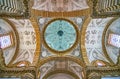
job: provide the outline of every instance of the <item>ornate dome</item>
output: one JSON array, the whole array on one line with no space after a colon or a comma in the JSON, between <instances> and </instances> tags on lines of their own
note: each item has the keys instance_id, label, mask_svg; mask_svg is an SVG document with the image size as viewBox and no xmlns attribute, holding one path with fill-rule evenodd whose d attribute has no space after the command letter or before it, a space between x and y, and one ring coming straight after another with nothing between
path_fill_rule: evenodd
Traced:
<instances>
[{"instance_id":1,"label":"ornate dome","mask_svg":"<svg viewBox=\"0 0 120 79\"><path fill-rule=\"evenodd\" d=\"M76 29L77 29L75 25L76 24L74 24L68 20L66 19L53 19L55 20L51 20L46 26L43 31L44 33L44 37L45 45L46 43L48 47L52 49L52 50L56 52L58 51L59 53L62 52L63 52L70 49L72 46L73 48L73 44L75 46L76 41L77 43L77 39L78 33Z\"/></svg>"},{"instance_id":2,"label":"ornate dome","mask_svg":"<svg viewBox=\"0 0 120 79\"><path fill-rule=\"evenodd\" d=\"M0 79L9 79L7 78L16 79L63 79L61 78L68 79L106 79L111 78L120 79L120 0L0 0Z\"/></svg>"}]
</instances>

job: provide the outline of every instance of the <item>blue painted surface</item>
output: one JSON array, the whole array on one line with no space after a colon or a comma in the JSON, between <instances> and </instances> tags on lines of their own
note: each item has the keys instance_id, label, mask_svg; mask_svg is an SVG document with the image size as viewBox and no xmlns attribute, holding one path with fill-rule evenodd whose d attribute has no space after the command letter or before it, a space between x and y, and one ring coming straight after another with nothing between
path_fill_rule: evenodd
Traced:
<instances>
[{"instance_id":1,"label":"blue painted surface","mask_svg":"<svg viewBox=\"0 0 120 79\"><path fill-rule=\"evenodd\" d=\"M116 77L104 77L100 79L120 79L120 76Z\"/></svg>"},{"instance_id":2,"label":"blue painted surface","mask_svg":"<svg viewBox=\"0 0 120 79\"><path fill-rule=\"evenodd\" d=\"M45 36L45 40L49 47L57 51L63 51L68 49L75 43L76 39L76 31L73 25L67 21L63 20L55 20L54 22L50 23L47 27L45 31L44 38Z\"/></svg>"}]
</instances>

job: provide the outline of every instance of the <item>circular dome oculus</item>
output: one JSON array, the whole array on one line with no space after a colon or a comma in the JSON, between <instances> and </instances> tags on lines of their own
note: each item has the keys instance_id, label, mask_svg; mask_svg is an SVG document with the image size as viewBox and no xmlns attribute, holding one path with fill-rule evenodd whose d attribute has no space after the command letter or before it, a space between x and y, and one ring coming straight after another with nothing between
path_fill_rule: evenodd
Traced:
<instances>
[{"instance_id":1,"label":"circular dome oculus","mask_svg":"<svg viewBox=\"0 0 120 79\"><path fill-rule=\"evenodd\" d=\"M77 32L77 30L75 29L77 29L74 24L70 21L66 19L55 19L51 21L50 21L44 29L44 41L46 45L49 49L54 51L57 52L55 51L59 52L63 52L72 48L75 44L77 40L77 35L78 37Z\"/></svg>"}]
</instances>

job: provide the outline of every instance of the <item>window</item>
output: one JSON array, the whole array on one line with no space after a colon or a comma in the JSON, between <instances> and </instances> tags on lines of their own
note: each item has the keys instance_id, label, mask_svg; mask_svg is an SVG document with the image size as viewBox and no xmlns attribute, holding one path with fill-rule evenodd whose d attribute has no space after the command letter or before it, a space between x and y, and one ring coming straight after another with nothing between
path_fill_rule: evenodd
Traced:
<instances>
[{"instance_id":1,"label":"window","mask_svg":"<svg viewBox=\"0 0 120 79\"><path fill-rule=\"evenodd\" d=\"M9 47L13 45L13 43L12 34L10 32L9 34L1 35L0 38L0 48L4 49Z\"/></svg>"},{"instance_id":2,"label":"window","mask_svg":"<svg viewBox=\"0 0 120 79\"><path fill-rule=\"evenodd\" d=\"M109 44L116 47L120 48L120 35L114 34L109 34L108 43Z\"/></svg>"}]
</instances>

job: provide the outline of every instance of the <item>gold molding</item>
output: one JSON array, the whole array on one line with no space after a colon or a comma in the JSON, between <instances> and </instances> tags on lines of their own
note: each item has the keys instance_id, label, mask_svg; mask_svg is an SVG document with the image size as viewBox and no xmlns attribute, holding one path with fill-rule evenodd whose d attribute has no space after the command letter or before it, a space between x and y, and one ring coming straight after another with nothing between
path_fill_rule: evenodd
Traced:
<instances>
[{"instance_id":1,"label":"gold molding","mask_svg":"<svg viewBox=\"0 0 120 79\"><path fill-rule=\"evenodd\" d=\"M41 46L41 44L40 39L41 41L41 36L39 28L39 26L36 19L34 18L30 18L30 20L32 24L36 34L36 49L34 54L34 58L32 59L34 59L32 64L30 65L35 66L36 66L40 57L41 48L40 50Z\"/></svg>"},{"instance_id":2,"label":"gold molding","mask_svg":"<svg viewBox=\"0 0 120 79\"><path fill-rule=\"evenodd\" d=\"M79 77L74 73L70 71L64 70L55 70L53 71L48 73L42 78L44 79L48 79L49 76L50 78L50 76L55 74L62 73L67 74L71 76L75 79L79 79Z\"/></svg>"},{"instance_id":3,"label":"gold molding","mask_svg":"<svg viewBox=\"0 0 120 79\"><path fill-rule=\"evenodd\" d=\"M90 15L91 11L90 13L91 10L89 8L87 9L79 10L75 11L63 12L54 12L44 11L33 9L32 10L32 14L35 16L50 17L71 17L82 16L86 16Z\"/></svg>"},{"instance_id":4,"label":"gold molding","mask_svg":"<svg viewBox=\"0 0 120 79\"><path fill-rule=\"evenodd\" d=\"M81 30L81 40L80 38L81 45L80 43L81 47L80 45L81 49L81 52L83 53L81 53L84 61L86 65L90 65L89 59L88 58L86 49L85 44L85 36L87 27L91 20L91 17L87 17L89 18L86 18L85 22L84 22L82 27Z\"/></svg>"},{"instance_id":5,"label":"gold molding","mask_svg":"<svg viewBox=\"0 0 120 79\"><path fill-rule=\"evenodd\" d=\"M6 18L0 18L4 20L10 25L14 32L16 39L16 46L15 53L8 65L9 66L11 66L13 62L16 58L18 54L19 48L19 41L20 43L19 39L19 35L14 24L9 20Z\"/></svg>"},{"instance_id":6,"label":"gold molding","mask_svg":"<svg viewBox=\"0 0 120 79\"><path fill-rule=\"evenodd\" d=\"M59 60L70 60L77 63L78 64L82 67L86 67L86 66L83 61L82 61L79 59L72 56L63 56L65 57L59 56L50 56L48 57L41 60L40 59L37 67L40 67L44 64L50 61Z\"/></svg>"},{"instance_id":7,"label":"gold molding","mask_svg":"<svg viewBox=\"0 0 120 79\"><path fill-rule=\"evenodd\" d=\"M105 44L105 38L106 32L109 27L114 21L118 19L119 18L114 18L108 22L103 32L102 39L102 47L104 54L109 61L110 63L110 65L115 65L115 64L109 56L106 49Z\"/></svg>"},{"instance_id":8,"label":"gold molding","mask_svg":"<svg viewBox=\"0 0 120 79\"><path fill-rule=\"evenodd\" d=\"M114 76L120 76L120 66L116 66L110 67L111 66L99 67L98 67L91 66L87 67L87 79L89 79L89 78L92 79L98 79L96 78L101 79L101 77L104 77L109 75ZM92 78L90 78L90 77L91 77Z\"/></svg>"},{"instance_id":9,"label":"gold molding","mask_svg":"<svg viewBox=\"0 0 120 79\"><path fill-rule=\"evenodd\" d=\"M52 51L50 52L61 56L62 55L64 55L68 53L74 49L77 45L79 41L79 30L77 26L70 20L65 18L55 18L51 20L43 27L42 34L42 41L44 46L50 51ZM57 20L64 20L68 22L73 25L74 28L76 32L76 39L73 45L71 45L73 46L63 51L59 51L55 50L48 46L45 40L44 35L46 29L49 24Z\"/></svg>"}]
</instances>

